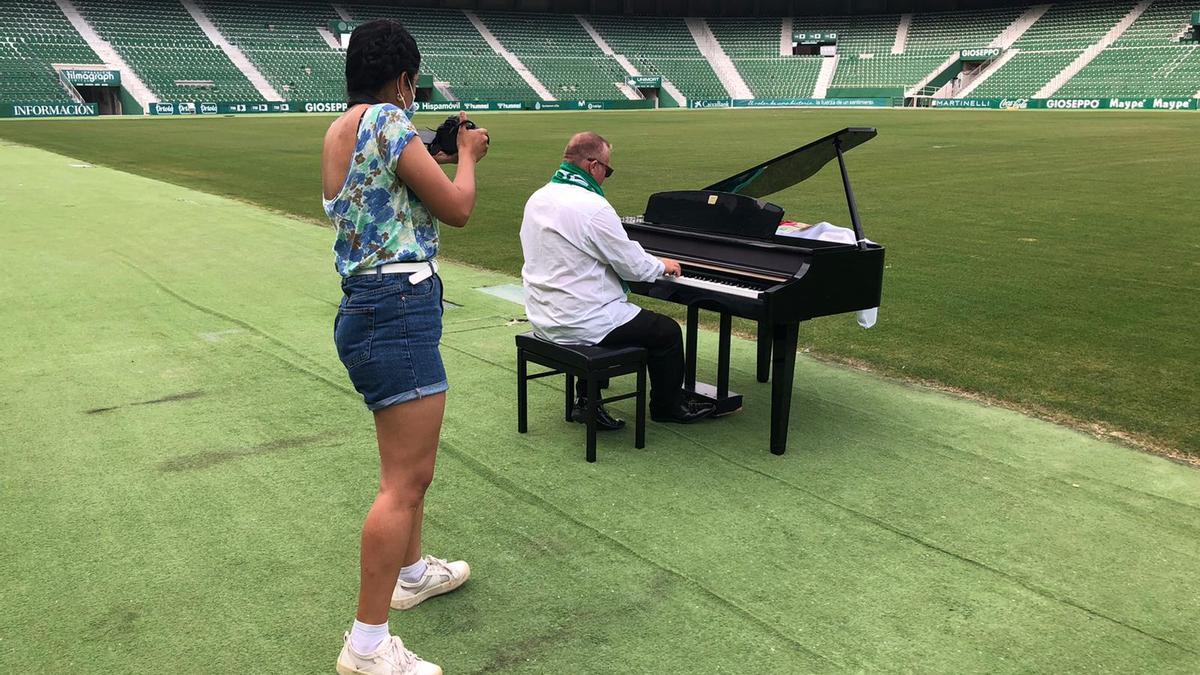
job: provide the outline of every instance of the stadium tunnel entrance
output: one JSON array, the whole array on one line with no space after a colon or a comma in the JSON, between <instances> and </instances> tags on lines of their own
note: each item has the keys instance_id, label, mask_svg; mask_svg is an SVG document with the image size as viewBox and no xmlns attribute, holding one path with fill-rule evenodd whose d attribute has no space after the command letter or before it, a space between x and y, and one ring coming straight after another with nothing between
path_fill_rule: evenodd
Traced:
<instances>
[{"instance_id":1,"label":"stadium tunnel entrance","mask_svg":"<svg viewBox=\"0 0 1200 675\"><path fill-rule=\"evenodd\" d=\"M77 101L97 105L98 115L123 115L126 100L132 101L131 97L124 93L121 86L121 75L119 71L100 66L75 66L57 68L61 84Z\"/></svg>"},{"instance_id":2,"label":"stadium tunnel entrance","mask_svg":"<svg viewBox=\"0 0 1200 675\"><path fill-rule=\"evenodd\" d=\"M123 106L120 87L106 86L81 86L76 88L83 102L97 104L100 115L123 115Z\"/></svg>"},{"instance_id":3,"label":"stadium tunnel entrance","mask_svg":"<svg viewBox=\"0 0 1200 675\"><path fill-rule=\"evenodd\" d=\"M662 80L661 76L651 76L637 75L626 78L626 84L629 89L637 93L644 100L652 101L655 108L664 107L660 103L660 93L662 85Z\"/></svg>"}]
</instances>

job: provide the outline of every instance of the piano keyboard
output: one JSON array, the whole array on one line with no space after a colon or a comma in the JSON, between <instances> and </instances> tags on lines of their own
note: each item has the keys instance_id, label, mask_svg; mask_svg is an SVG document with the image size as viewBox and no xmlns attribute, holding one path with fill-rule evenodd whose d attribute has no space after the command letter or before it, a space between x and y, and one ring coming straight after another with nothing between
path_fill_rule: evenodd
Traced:
<instances>
[{"instance_id":1,"label":"piano keyboard","mask_svg":"<svg viewBox=\"0 0 1200 675\"><path fill-rule=\"evenodd\" d=\"M661 277L660 282L672 283L689 286L722 294L735 295L752 299L758 299L761 291L748 287L702 278L686 276L678 277Z\"/></svg>"}]
</instances>

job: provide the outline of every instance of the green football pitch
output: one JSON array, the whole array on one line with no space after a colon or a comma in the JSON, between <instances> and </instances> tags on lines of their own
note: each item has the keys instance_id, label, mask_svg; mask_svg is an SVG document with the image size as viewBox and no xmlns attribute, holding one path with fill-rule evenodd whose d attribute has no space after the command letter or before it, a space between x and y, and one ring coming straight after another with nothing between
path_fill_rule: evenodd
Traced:
<instances>
[{"instance_id":1,"label":"green football pitch","mask_svg":"<svg viewBox=\"0 0 1200 675\"><path fill-rule=\"evenodd\" d=\"M853 110L825 111L772 110L651 112L494 114L476 117L491 130L495 146L481 167L479 208L467 230L445 232L444 257L515 275L521 263L517 233L524 201L550 174L570 133L590 127L614 141L616 174L605 187L618 213L640 213L651 191L698 188L844 126L877 126L880 136L847 156L868 237L888 247L883 303L877 328L863 332L848 319L822 319L802 326L802 347L824 357L868 366L885 374L937 383L1016 406L1021 410L1162 450L1200 454L1200 378L1193 321L1200 284L1200 234L1194 197L1200 158L1187 144L1200 124L1200 116L1190 114ZM250 202L320 222L319 148L329 117L51 121L0 124L0 136L159 179ZM774 198L795 221L850 224L835 167ZM425 114L417 124L435 127L439 119Z\"/></svg>"},{"instance_id":2,"label":"green football pitch","mask_svg":"<svg viewBox=\"0 0 1200 675\"><path fill-rule=\"evenodd\" d=\"M1014 412L802 355L797 364L790 450L780 458L765 451L769 387L754 382L752 341L733 341L733 387L748 396L741 414L689 427L649 424L647 449L634 450L630 430L602 436L598 464L584 463L581 427L562 422L559 381L542 379L531 391L530 434L515 433L513 335L526 329L520 307L477 289L514 282L516 218L525 193L543 180L566 133L586 124L615 139L613 198L621 212L637 212L649 190L705 184L769 154L784 132L797 143L845 124L874 124L882 135L850 158L869 236L890 246L880 325L862 332L849 316L818 320L804 330L810 350L1090 419L1112 410L1184 448L1196 432L1187 290L1198 285L1183 197L1196 161L1174 156L1170 115L1028 115L1057 131L1016 136L1023 114L919 113L719 113L648 116L619 113L491 116L496 148L481 170L484 192L475 223L447 238L448 263L444 355L452 385L436 480L427 506L427 550L471 561L475 576L464 588L390 620L411 647L452 672L653 673L911 671L952 672L1195 672L1200 666L1195 565L1200 556L1200 474L1192 468ZM0 141L0 208L8 282L0 288L4 367L0 371L0 542L0 672L329 672L353 612L359 527L377 480L373 431L333 351L330 332L338 291L327 228L315 227L315 153L328 118L0 123L0 136L55 148L59 154ZM843 222L835 182L826 177L778 199L795 217ZM715 336L702 333L701 369L712 372ZM1103 167L1098 145L1125 148ZM962 145L990 147L990 163Z\"/></svg>"}]
</instances>

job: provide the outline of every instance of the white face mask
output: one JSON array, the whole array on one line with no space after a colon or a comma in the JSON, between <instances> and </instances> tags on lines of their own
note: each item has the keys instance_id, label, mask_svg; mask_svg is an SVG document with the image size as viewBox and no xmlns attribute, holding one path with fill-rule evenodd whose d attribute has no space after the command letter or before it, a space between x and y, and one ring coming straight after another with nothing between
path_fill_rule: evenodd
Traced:
<instances>
[{"instance_id":1,"label":"white face mask","mask_svg":"<svg viewBox=\"0 0 1200 675\"><path fill-rule=\"evenodd\" d=\"M418 109L418 104L416 100L417 90L414 84L410 78L411 103L408 106L404 108L404 113L410 121ZM397 99L400 103L404 103L400 92L400 80L397 80Z\"/></svg>"}]
</instances>

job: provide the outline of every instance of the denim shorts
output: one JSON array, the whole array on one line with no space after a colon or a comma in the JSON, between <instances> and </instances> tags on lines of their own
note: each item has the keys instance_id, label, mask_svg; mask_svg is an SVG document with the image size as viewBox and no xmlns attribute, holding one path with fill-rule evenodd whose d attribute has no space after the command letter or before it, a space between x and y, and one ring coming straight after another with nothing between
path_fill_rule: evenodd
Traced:
<instances>
[{"instance_id":1,"label":"denim shorts","mask_svg":"<svg viewBox=\"0 0 1200 675\"><path fill-rule=\"evenodd\" d=\"M367 407L372 411L446 391L448 384L439 349L442 327L442 282L436 274L413 285L408 282L409 273L393 274L368 274L346 277L342 281L343 296L334 323L334 341L339 356L355 388L362 396Z\"/></svg>"}]
</instances>

